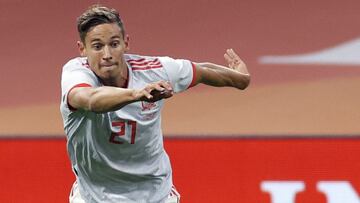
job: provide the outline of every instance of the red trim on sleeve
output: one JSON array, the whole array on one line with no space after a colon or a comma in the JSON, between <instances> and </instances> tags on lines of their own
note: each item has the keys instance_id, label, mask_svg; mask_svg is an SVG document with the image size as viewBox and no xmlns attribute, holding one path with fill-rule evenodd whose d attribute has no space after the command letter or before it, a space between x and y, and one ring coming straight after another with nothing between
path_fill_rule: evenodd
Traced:
<instances>
[{"instance_id":1,"label":"red trim on sleeve","mask_svg":"<svg viewBox=\"0 0 360 203\"><path fill-rule=\"evenodd\" d=\"M78 84L74 86L68 91L67 95L69 95L69 94L74 88L83 87L93 87L89 84L85 83L82 83ZM67 99L67 104L70 110L72 111L76 111L77 109L71 106L68 101L68 96Z\"/></svg>"},{"instance_id":2,"label":"red trim on sleeve","mask_svg":"<svg viewBox=\"0 0 360 203\"><path fill-rule=\"evenodd\" d=\"M191 62L192 66L193 76L192 80L188 88L190 88L196 85L196 68L195 64Z\"/></svg>"}]
</instances>

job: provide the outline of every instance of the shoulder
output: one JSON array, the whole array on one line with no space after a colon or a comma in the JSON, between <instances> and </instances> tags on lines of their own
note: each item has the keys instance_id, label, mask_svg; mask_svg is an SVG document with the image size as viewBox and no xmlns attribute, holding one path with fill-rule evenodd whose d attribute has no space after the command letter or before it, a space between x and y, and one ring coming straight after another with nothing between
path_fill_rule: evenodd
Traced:
<instances>
[{"instance_id":1,"label":"shoulder","mask_svg":"<svg viewBox=\"0 0 360 203\"><path fill-rule=\"evenodd\" d=\"M159 69L163 68L163 65L160 60L161 57L149 56L145 56L130 54L126 54L125 57L125 59L131 69L134 71L148 70L155 69Z\"/></svg>"},{"instance_id":2,"label":"shoulder","mask_svg":"<svg viewBox=\"0 0 360 203\"><path fill-rule=\"evenodd\" d=\"M93 86L97 86L100 85L100 82L95 74L90 68L87 62L87 58L85 57L78 57L70 60L63 66L61 79L62 83L63 84L72 83L70 84L77 83L85 83L89 84Z\"/></svg>"},{"instance_id":3,"label":"shoulder","mask_svg":"<svg viewBox=\"0 0 360 203\"><path fill-rule=\"evenodd\" d=\"M87 59L84 57L75 57L77 58L70 59L63 67L63 72L70 72L76 70L84 71L87 72L91 72L91 71L87 62Z\"/></svg>"},{"instance_id":4,"label":"shoulder","mask_svg":"<svg viewBox=\"0 0 360 203\"><path fill-rule=\"evenodd\" d=\"M155 69L159 69L164 68L166 69L175 67L180 66L187 62L190 63L190 61L182 59L175 59L171 57L167 56L146 56L131 54L125 54L125 59L129 66L132 70L137 71Z\"/></svg>"}]
</instances>

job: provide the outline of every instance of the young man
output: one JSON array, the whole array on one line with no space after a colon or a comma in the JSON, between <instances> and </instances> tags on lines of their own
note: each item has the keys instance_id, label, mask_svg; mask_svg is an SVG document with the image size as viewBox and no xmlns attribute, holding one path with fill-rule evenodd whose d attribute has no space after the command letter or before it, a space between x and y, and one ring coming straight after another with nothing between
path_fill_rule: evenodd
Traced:
<instances>
[{"instance_id":1,"label":"young man","mask_svg":"<svg viewBox=\"0 0 360 203\"><path fill-rule=\"evenodd\" d=\"M161 110L164 100L199 83L220 87L227 86L244 89L249 85L250 76L245 65L232 49L227 50L224 56L229 66L225 67L210 63L194 63L187 60L177 60L167 57L152 57L127 54L129 47L129 39L125 32L122 22L116 10L98 6L93 6L83 13L78 19L78 29L81 41L77 43L82 57L70 60L63 68L61 85L62 89L62 99L60 107L63 119L65 132L67 136L67 149L76 178L70 197L70 203L89 202L122 202L126 203L157 202L165 203L179 202L179 196L172 184L172 172L169 159L163 147L163 140L161 128Z\"/></svg>"}]
</instances>

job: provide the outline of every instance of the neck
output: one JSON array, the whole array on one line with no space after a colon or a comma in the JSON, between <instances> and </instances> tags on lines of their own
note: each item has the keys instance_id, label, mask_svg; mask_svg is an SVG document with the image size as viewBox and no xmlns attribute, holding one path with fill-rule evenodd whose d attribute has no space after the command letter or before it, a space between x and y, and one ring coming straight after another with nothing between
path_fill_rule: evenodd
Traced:
<instances>
[{"instance_id":1,"label":"neck","mask_svg":"<svg viewBox=\"0 0 360 203\"><path fill-rule=\"evenodd\" d=\"M126 88L127 86L129 74L128 68L126 63L124 63L118 74L117 74L113 77L111 77L105 80L102 80L102 83L107 86L111 86L123 88Z\"/></svg>"}]
</instances>

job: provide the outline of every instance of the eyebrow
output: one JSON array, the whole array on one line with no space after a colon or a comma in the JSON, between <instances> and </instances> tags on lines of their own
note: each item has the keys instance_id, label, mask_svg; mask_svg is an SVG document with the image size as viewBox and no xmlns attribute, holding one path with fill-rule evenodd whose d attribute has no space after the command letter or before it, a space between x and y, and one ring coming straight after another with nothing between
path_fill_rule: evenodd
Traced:
<instances>
[{"instance_id":1,"label":"eyebrow","mask_svg":"<svg viewBox=\"0 0 360 203\"><path fill-rule=\"evenodd\" d=\"M90 43L95 42L97 42L102 41L100 39L96 38L94 40L93 38L90 42Z\"/></svg>"},{"instance_id":2,"label":"eyebrow","mask_svg":"<svg viewBox=\"0 0 360 203\"><path fill-rule=\"evenodd\" d=\"M102 40L100 38L97 38L93 39L89 42L91 43L95 42L99 42ZM119 39L122 37L118 36L115 36L117 35L113 36L109 39Z\"/></svg>"}]
</instances>

